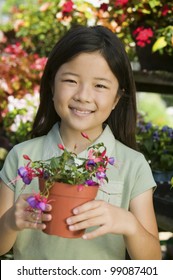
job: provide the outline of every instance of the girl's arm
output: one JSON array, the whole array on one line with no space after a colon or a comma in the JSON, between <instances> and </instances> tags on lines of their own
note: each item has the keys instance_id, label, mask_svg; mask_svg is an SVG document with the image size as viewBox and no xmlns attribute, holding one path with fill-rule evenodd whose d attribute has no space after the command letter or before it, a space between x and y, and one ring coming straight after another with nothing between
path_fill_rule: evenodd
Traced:
<instances>
[{"instance_id":1,"label":"girl's arm","mask_svg":"<svg viewBox=\"0 0 173 280\"><path fill-rule=\"evenodd\" d=\"M9 251L12 247L16 239L17 235L17 231L13 229L11 225L10 225L12 222L12 213L11 209L13 205L14 201L14 192L1 181L0 184L0 241L1 239L0 246L0 255L2 255Z\"/></svg>"},{"instance_id":2,"label":"girl's arm","mask_svg":"<svg viewBox=\"0 0 173 280\"><path fill-rule=\"evenodd\" d=\"M45 228L45 224L43 223L39 223L33 222L31 216L33 214L27 211L26 210L29 206L26 200L26 198L30 196L30 194L26 194L20 195L16 202L14 204L14 192L6 185L1 181L0 184L0 255L2 255L9 251L13 246L17 237L18 232L23 229L28 228L35 229L39 229L41 230ZM51 215L49 214L42 214L42 221L47 221L51 219ZM52 206L48 205L46 211L50 211Z\"/></svg>"},{"instance_id":3,"label":"girl's arm","mask_svg":"<svg viewBox=\"0 0 173 280\"><path fill-rule=\"evenodd\" d=\"M124 237L129 255L133 259L161 259L161 251L159 239L158 234L158 230L153 207L153 195L152 190L149 190L133 199L130 203L130 212L132 213L131 222L131 233L125 236Z\"/></svg>"}]
</instances>

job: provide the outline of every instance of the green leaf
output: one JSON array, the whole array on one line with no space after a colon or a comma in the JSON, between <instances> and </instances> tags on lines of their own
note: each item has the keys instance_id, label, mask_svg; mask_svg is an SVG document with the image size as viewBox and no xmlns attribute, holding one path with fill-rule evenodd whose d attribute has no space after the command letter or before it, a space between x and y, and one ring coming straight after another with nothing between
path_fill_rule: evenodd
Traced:
<instances>
[{"instance_id":1,"label":"green leaf","mask_svg":"<svg viewBox=\"0 0 173 280\"><path fill-rule=\"evenodd\" d=\"M163 37L158 38L156 42L153 44L152 51L155 52L158 50L159 50L167 46L167 43L164 36L161 36Z\"/></svg>"},{"instance_id":2,"label":"green leaf","mask_svg":"<svg viewBox=\"0 0 173 280\"><path fill-rule=\"evenodd\" d=\"M53 157L50 162L50 164L51 168L56 169L59 165L59 158Z\"/></svg>"}]
</instances>

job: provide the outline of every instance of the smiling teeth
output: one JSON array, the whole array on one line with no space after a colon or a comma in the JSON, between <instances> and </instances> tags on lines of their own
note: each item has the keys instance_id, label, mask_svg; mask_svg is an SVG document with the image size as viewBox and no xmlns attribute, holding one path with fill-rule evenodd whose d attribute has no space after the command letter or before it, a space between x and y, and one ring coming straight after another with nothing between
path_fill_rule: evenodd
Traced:
<instances>
[{"instance_id":1,"label":"smiling teeth","mask_svg":"<svg viewBox=\"0 0 173 280\"><path fill-rule=\"evenodd\" d=\"M73 109L74 111L80 114L88 114L92 112L90 111L83 111L75 109Z\"/></svg>"}]
</instances>

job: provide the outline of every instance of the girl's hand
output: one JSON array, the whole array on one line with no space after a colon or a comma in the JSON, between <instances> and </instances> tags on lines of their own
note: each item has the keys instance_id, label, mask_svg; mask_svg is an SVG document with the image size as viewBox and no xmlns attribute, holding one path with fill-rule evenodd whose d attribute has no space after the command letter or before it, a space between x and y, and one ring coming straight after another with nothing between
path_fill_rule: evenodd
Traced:
<instances>
[{"instance_id":1,"label":"girl's hand","mask_svg":"<svg viewBox=\"0 0 173 280\"><path fill-rule=\"evenodd\" d=\"M10 210L9 215L10 213L10 226L15 230L21 230L29 228L32 229L37 229L41 230L45 229L46 225L42 222L46 221L50 221L52 217L51 216L51 215L46 213L42 213L38 210L32 210L27 201L26 201L29 196L31 196L31 194L21 194L15 203ZM45 212L49 212L51 209L51 205L47 203Z\"/></svg>"},{"instance_id":2,"label":"girl's hand","mask_svg":"<svg viewBox=\"0 0 173 280\"><path fill-rule=\"evenodd\" d=\"M69 229L73 231L82 229L86 229L93 226L99 226L97 229L83 235L83 239L92 239L99 236L109 233L128 235L132 234L133 227L132 219L134 219L133 215L128 211L124 209L117 207L106 202L105 201L93 200L82 205L78 207L73 210L74 216L69 217L66 221L69 226Z\"/></svg>"}]
</instances>

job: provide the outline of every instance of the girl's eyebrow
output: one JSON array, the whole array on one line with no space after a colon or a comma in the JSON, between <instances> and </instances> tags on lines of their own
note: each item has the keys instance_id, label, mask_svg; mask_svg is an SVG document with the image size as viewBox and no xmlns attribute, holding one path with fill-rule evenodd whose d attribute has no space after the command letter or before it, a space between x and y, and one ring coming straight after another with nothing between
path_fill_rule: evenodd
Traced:
<instances>
[{"instance_id":1,"label":"girl's eyebrow","mask_svg":"<svg viewBox=\"0 0 173 280\"><path fill-rule=\"evenodd\" d=\"M98 77L94 77L95 80L104 81L110 83L112 83L112 81L106 78Z\"/></svg>"},{"instance_id":2,"label":"girl's eyebrow","mask_svg":"<svg viewBox=\"0 0 173 280\"><path fill-rule=\"evenodd\" d=\"M64 72L60 74L63 76L68 75L78 76L76 77L80 76L79 75L75 73L71 72Z\"/></svg>"}]
</instances>

